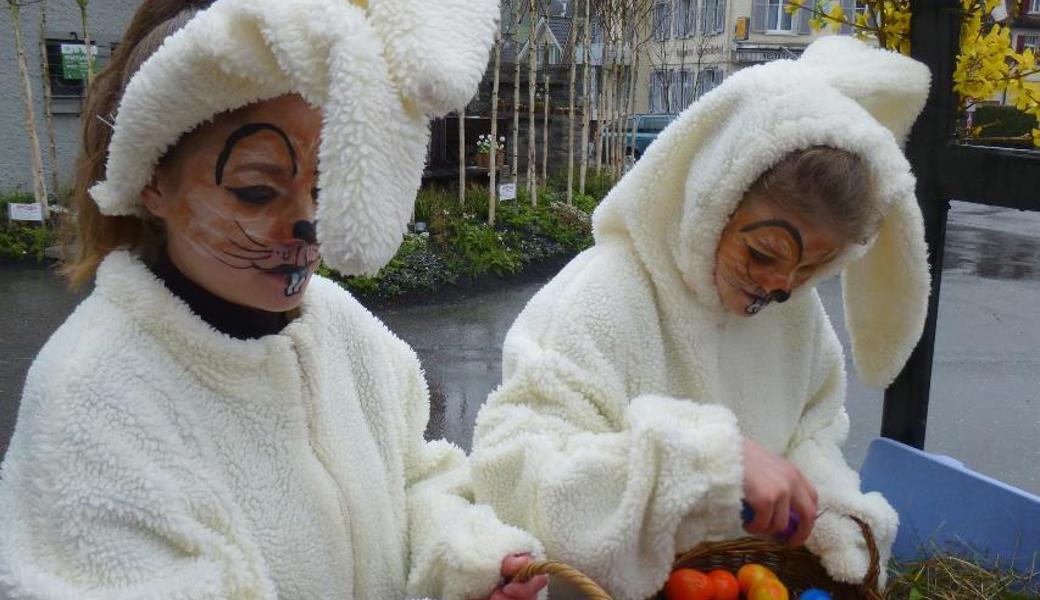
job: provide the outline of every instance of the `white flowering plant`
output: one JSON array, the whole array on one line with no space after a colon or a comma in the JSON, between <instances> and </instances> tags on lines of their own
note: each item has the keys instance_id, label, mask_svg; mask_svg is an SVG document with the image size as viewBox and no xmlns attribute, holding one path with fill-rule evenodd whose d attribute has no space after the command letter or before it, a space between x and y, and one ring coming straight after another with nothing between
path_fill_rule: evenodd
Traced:
<instances>
[{"instance_id":1,"label":"white flowering plant","mask_svg":"<svg viewBox=\"0 0 1040 600\"><path fill-rule=\"evenodd\" d=\"M493 143L497 152L504 150L505 138L500 136L497 143L490 134L484 134L479 136L476 145L479 153L485 154L489 154Z\"/></svg>"}]
</instances>

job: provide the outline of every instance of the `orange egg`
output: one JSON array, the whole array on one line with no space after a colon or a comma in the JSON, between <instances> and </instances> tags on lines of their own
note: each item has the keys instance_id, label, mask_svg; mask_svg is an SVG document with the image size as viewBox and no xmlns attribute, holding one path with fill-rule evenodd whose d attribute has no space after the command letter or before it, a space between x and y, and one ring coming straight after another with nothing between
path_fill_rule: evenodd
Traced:
<instances>
[{"instance_id":1,"label":"orange egg","mask_svg":"<svg viewBox=\"0 0 1040 600\"><path fill-rule=\"evenodd\" d=\"M714 585L714 596L713 600L738 600L740 592L738 579L731 573L721 569L709 571L708 576Z\"/></svg>"},{"instance_id":2,"label":"orange egg","mask_svg":"<svg viewBox=\"0 0 1040 600\"><path fill-rule=\"evenodd\" d=\"M754 563L744 564L737 572L737 577L740 590L743 594L748 594L753 585L763 579L776 579L776 575L769 569L762 565Z\"/></svg>"},{"instance_id":3,"label":"orange egg","mask_svg":"<svg viewBox=\"0 0 1040 600\"><path fill-rule=\"evenodd\" d=\"M778 579L772 578L766 578L753 584L747 596L747 600L789 600L789 594L787 589Z\"/></svg>"},{"instance_id":4,"label":"orange egg","mask_svg":"<svg viewBox=\"0 0 1040 600\"><path fill-rule=\"evenodd\" d=\"M679 569L671 573L665 587L665 595L668 600L714 600L714 588L711 580L705 573L692 569Z\"/></svg>"}]
</instances>

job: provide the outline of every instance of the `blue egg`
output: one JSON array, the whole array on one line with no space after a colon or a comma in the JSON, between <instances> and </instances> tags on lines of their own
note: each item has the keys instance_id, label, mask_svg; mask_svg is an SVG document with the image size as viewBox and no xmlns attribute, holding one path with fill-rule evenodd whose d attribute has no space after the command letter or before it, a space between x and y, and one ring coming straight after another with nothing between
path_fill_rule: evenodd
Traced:
<instances>
[{"instance_id":1,"label":"blue egg","mask_svg":"<svg viewBox=\"0 0 1040 600\"><path fill-rule=\"evenodd\" d=\"M825 591L817 588L812 588L805 591L799 596L798 600L831 600L831 595Z\"/></svg>"}]
</instances>

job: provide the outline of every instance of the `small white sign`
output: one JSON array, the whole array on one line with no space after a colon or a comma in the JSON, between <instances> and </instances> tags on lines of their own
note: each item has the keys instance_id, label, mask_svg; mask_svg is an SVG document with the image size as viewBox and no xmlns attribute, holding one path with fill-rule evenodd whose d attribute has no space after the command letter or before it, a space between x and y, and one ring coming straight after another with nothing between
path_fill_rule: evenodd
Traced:
<instances>
[{"instance_id":1,"label":"small white sign","mask_svg":"<svg viewBox=\"0 0 1040 600\"><path fill-rule=\"evenodd\" d=\"M34 221L43 222L43 214L42 205L38 203L18 204L20 203L8 203L9 220L14 221Z\"/></svg>"},{"instance_id":2,"label":"small white sign","mask_svg":"<svg viewBox=\"0 0 1040 600\"><path fill-rule=\"evenodd\" d=\"M500 185L499 186L499 200L516 200L516 183L505 183Z\"/></svg>"}]
</instances>

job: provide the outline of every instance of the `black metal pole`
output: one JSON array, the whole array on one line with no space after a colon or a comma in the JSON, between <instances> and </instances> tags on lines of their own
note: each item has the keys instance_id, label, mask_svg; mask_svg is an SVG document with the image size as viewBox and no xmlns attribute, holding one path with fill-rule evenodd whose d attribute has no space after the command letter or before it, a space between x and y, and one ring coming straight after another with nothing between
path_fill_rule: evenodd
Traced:
<instances>
[{"instance_id":1,"label":"black metal pole","mask_svg":"<svg viewBox=\"0 0 1040 600\"><path fill-rule=\"evenodd\" d=\"M959 6L957 0L915 0L911 5L911 56L929 66L933 78L929 98L922 114L913 127L907 147L907 155L917 178L916 193L924 217L926 241L928 245L931 279L931 293L924 332L903 370L890 387L886 390L881 435L919 448L924 446L942 270L942 264L949 199L941 196L941 164L938 159L945 154L941 150L955 143L953 128L957 105L957 100L953 91L953 73L958 50L960 23Z\"/></svg>"}]
</instances>

